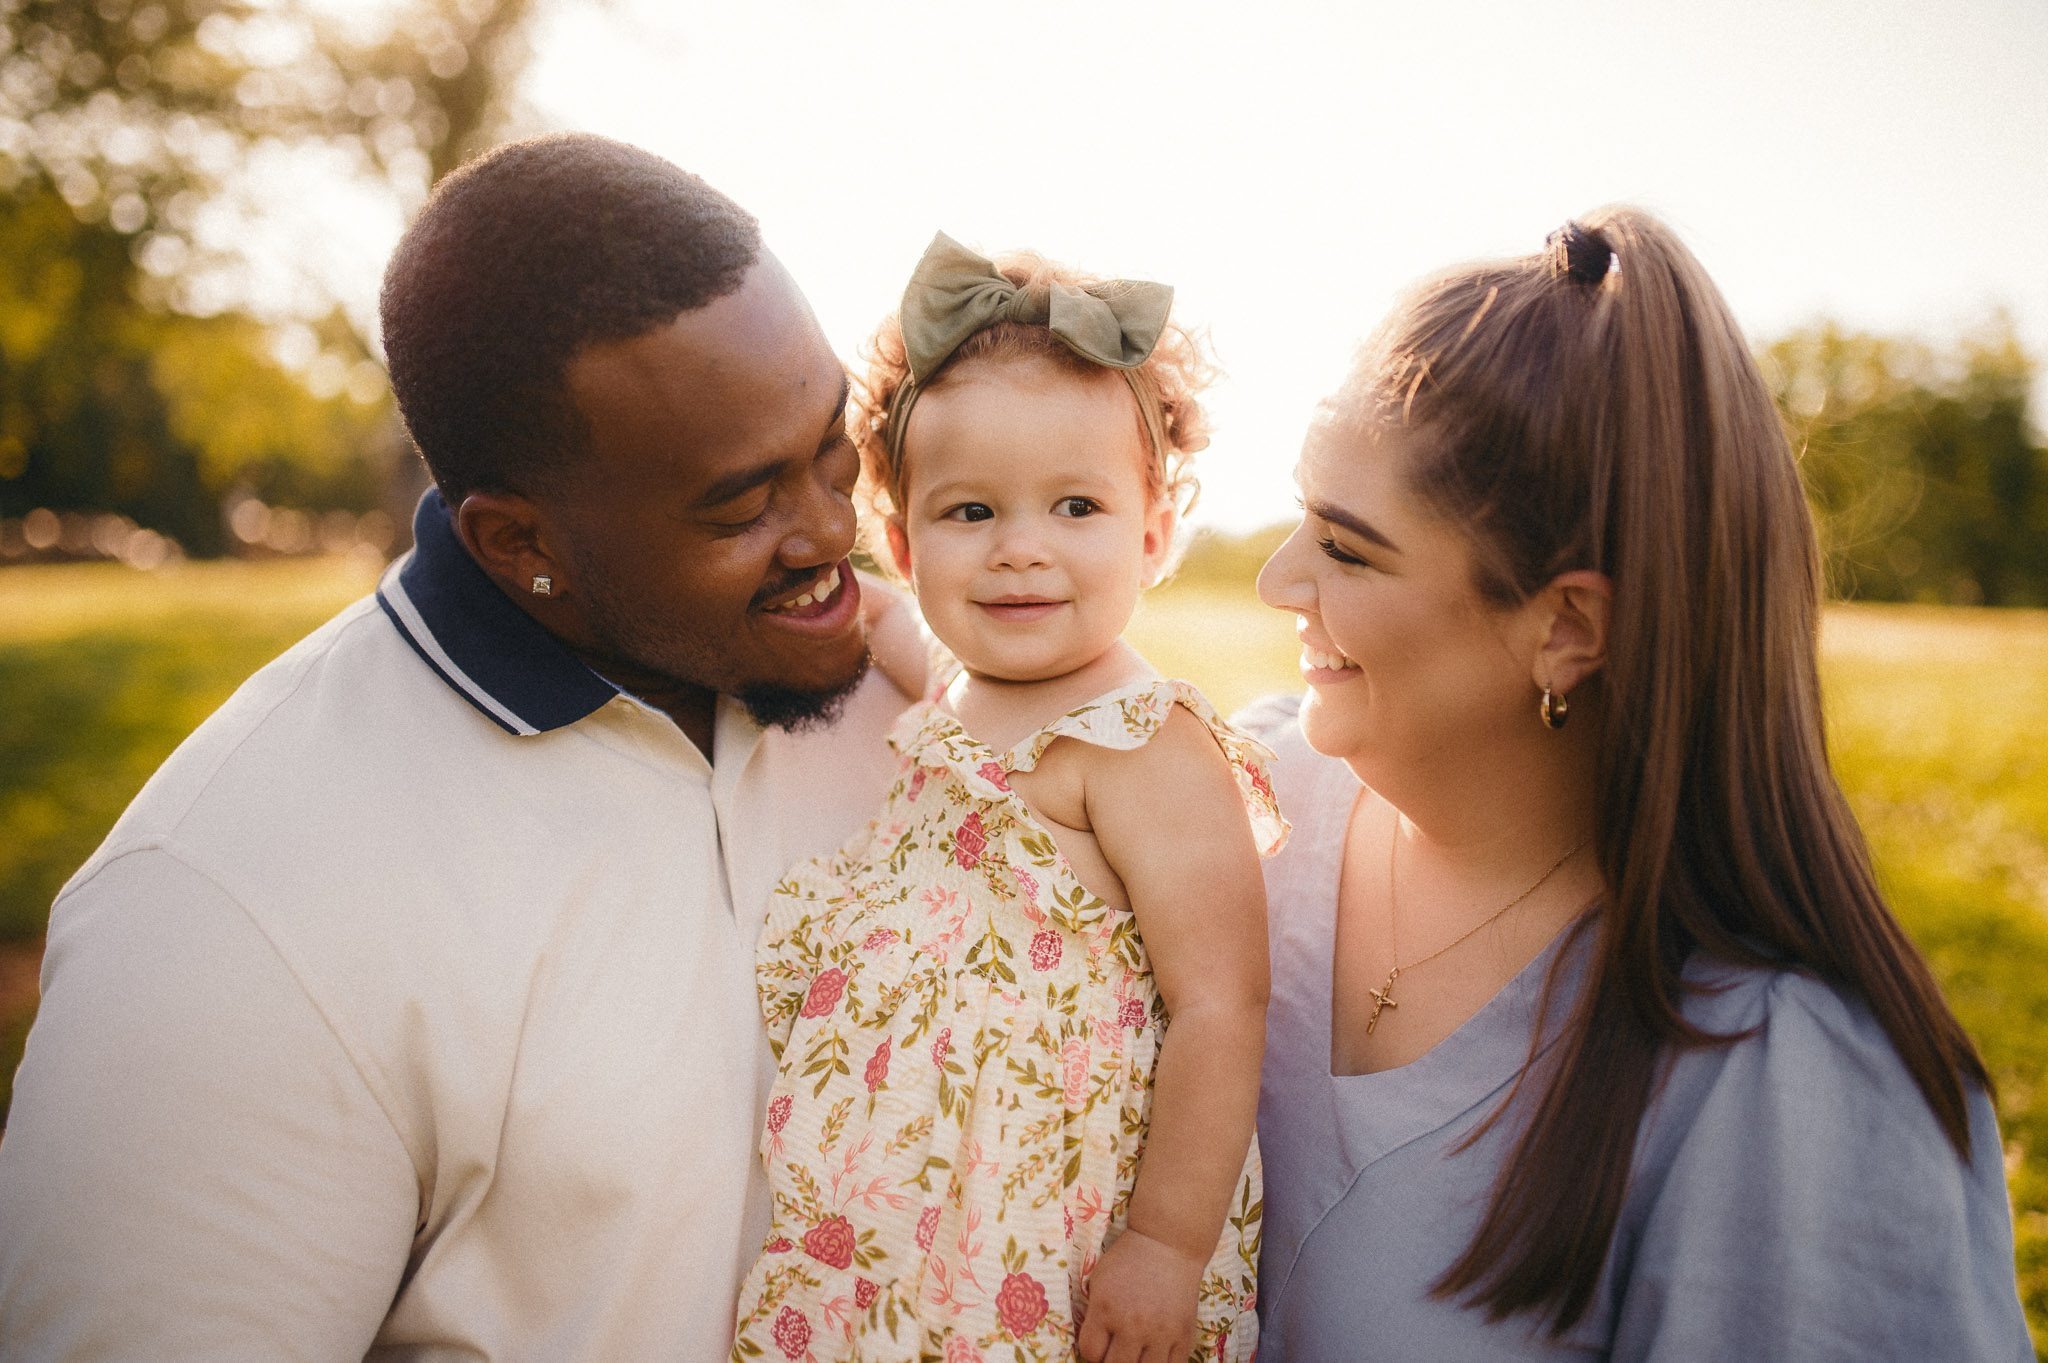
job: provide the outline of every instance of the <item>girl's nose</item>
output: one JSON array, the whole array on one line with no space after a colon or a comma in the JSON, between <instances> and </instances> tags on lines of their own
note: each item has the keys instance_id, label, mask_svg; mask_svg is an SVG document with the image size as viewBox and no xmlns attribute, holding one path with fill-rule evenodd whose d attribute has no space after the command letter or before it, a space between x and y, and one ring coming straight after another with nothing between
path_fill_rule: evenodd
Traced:
<instances>
[{"instance_id":1,"label":"girl's nose","mask_svg":"<svg viewBox=\"0 0 2048 1363\"><path fill-rule=\"evenodd\" d=\"M1256 579L1257 594L1263 603L1280 610L1294 612L1313 609L1315 602L1312 580L1301 569L1301 553L1306 544L1305 523L1296 528L1263 565Z\"/></svg>"},{"instance_id":2,"label":"girl's nose","mask_svg":"<svg viewBox=\"0 0 2048 1363\"><path fill-rule=\"evenodd\" d=\"M1014 569L1040 568L1050 566L1050 557L1045 548L1043 537L1031 527L1013 520L997 533L991 557L992 566Z\"/></svg>"}]
</instances>

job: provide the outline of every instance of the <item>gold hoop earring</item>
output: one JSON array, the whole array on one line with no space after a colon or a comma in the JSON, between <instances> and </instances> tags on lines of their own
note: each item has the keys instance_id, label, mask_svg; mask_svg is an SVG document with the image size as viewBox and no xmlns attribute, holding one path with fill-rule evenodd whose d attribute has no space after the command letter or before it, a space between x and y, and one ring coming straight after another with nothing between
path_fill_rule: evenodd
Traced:
<instances>
[{"instance_id":1,"label":"gold hoop earring","mask_svg":"<svg viewBox=\"0 0 2048 1363\"><path fill-rule=\"evenodd\" d=\"M1546 727L1553 731L1562 729L1567 724L1569 709L1567 699L1561 694L1554 695L1552 689L1546 684L1539 705L1539 714Z\"/></svg>"},{"instance_id":2,"label":"gold hoop earring","mask_svg":"<svg viewBox=\"0 0 2048 1363\"><path fill-rule=\"evenodd\" d=\"M553 584L551 576L542 574L532 576L530 589L532 594L539 596L553 596Z\"/></svg>"}]
</instances>

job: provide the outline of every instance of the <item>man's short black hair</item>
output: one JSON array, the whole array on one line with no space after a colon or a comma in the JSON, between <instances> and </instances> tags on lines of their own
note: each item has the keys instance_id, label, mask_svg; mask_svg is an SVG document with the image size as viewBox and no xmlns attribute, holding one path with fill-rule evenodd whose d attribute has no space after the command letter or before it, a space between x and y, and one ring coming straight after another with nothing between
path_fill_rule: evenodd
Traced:
<instances>
[{"instance_id":1,"label":"man's short black hair","mask_svg":"<svg viewBox=\"0 0 2048 1363\"><path fill-rule=\"evenodd\" d=\"M451 506L473 490L528 491L544 486L582 449L588 434L565 389L564 371L571 358L586 345L636 338L738 288L761 252L757 221L699 178L644 150L589 134L557 134L500 146L444 178L400 242L385 273L379 308L391 382L409 432Z\"/></svg>"}]
</instances>

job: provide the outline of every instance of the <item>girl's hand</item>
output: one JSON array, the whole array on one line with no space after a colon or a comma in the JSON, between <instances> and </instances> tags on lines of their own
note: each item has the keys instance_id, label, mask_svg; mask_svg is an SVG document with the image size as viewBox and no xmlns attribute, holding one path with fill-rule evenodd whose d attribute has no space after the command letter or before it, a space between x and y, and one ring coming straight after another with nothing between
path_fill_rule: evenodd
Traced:
<instances>
[{"instance_id":1,"label":"girl's hand","mask_svg":"<svg viewBox=\"0 0 2048 1363\"><path fill-rule=\"evenodd\" d=\"M1089 1280L1086 1310L1076 1342L1084 1363L1184 1363L1195 1343L1197 1295L1206 1262L1164 1243L1127 1228L1104 1252Z\"/></svg>"},{"instance_id":2,"label":"girl's hand","mask_svg":"<svg viewBox=\"0 0 2048 1363\"><path fill-rule=\"evenodd\" d=\"M875 666L908 701L922 698L928 681L928 650L919 629L919 617L911 597L893 585L865 572L856 572L862 596L861 609L867 633L869 651Z\"/></svg>"}]
</instances>

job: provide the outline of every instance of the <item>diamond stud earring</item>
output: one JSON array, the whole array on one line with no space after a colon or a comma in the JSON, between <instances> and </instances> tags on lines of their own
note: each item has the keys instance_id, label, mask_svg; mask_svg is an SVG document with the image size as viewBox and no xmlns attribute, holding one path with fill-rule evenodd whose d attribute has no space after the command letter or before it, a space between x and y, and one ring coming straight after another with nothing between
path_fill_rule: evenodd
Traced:
<instances>
[{"instance_id":1,"label":"diamond stud earring","mask_svg":"<svg viewBox=\"0 0 2048 1363\"><path fill-rule=\"evenodd\" d=\"M531 578L531 593L538 596L551 596L553 592L553 584L551 576L538 573Z\"/></svg>"}]
</instances>

